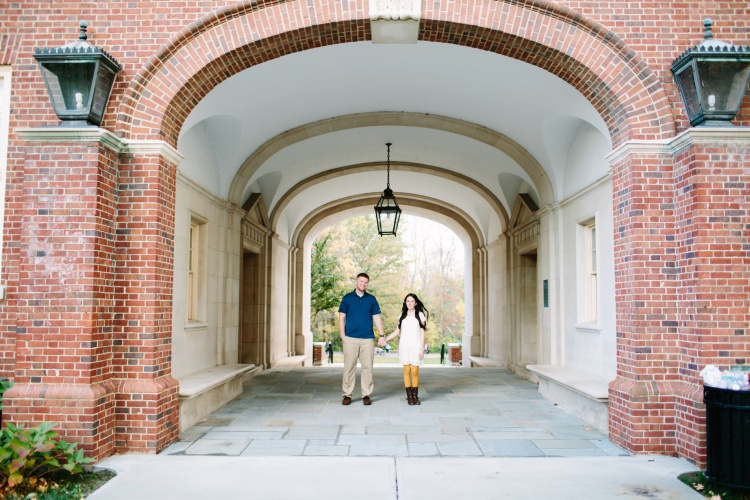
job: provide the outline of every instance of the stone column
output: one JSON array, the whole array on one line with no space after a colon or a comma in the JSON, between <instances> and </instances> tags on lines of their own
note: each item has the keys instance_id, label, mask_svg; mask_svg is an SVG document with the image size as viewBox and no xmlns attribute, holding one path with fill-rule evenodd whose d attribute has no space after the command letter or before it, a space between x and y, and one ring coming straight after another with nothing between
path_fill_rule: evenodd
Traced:
<instances>
[{"instance_id":1,"label":"stone column","mask_svg":"<svg viewBox=\"0 0 750 500\"><path fill-rule=\"evenodd\" d=\"M108 132L97 128L78 129L53 127L46 129L19 129L19 135L30 142L25 150L22 211L20 218L20 248L17 305L17 324L15 384L3 397L4 417L8 421L33 427L43 422L55 422L57 430L65 440L79 443L89 456L98 459L113 453L115 388L112 382L112 316L113 312L116 199L118 161L116 148L106 140Z\"/></svg>"}]
</instances>

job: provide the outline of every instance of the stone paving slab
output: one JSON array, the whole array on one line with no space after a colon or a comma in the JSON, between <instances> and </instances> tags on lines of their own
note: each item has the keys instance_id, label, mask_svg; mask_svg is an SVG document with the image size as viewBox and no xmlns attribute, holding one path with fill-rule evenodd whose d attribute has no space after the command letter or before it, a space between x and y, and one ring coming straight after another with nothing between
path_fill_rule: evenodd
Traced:
<instances>
[{"instance_id":1,"label":"stone paving slab","mask_svg":"<svg viewBox=\"0 0 750 500\"><path fill-rule=\"evenodd\" d=\"M357 396L349 407L341 405L341 367L323 367L276 369L261 372L245 382L243 394L181 434L179 446L172 445L163 453L171 455L239 455L372 456L413 457L582 455L587 456L628 455L600 433L539 395L536 385L505 370L488 368L480 369L425 367L421 370L420 405L410 406L406 403L400 367L376 367L373 405L365 407Z\"/></svg>"},{"instance_id":2,"label":"stone paving slab","mask_svg":"<svg viewBox=\"0 0 750 500\"><path fill-rule=\"evenodd\" d=\"M306 440L268 440L258 439L252 441L242 452L242 456L296 456L302 454L306 444Z\"/></svg>"},{"instance_id":3,"label":"stone paving slab","mask_svg":"<svg viewBox=\"0 0 750 500\"><path fill-rule=\"evenodd\" d=\"M539 448L543 450L560 449L592 449L597 448L592 442L580 440L565 440L545 439L543 440L532 440L533 443Z\"/></svg>"},{"instance_id":4,"label":"stone paving slab","mask_svg":"<svg viewBox=\"0 0 750 500\"><path fill-rule=\"evenodd\" d=\"M201 440L242 440L265 439L281 439L284 435L284 431L279 431L275 429L274 431L231 431L222 429L208 432L202 436Z\"/></svg>"},{"instance_id":5,"label":"stone paving slab","mask_svg":"<svg viewBox=\"0 0 750 500\"><path fill-rule=\"evenodd\" d=\"M252 442L248 439L233 439L229 440L213 439L199 439L185 450L185 455L238 455Z\"/></svg>"},{"instance_id":6,"label":"stone paving slab","mask_svg":"<svg viewBox=\"0 0 750 500\"><path fill-rule=\"evenodd\" d=\"M532 441L523 439L509 440L477 439L477 442L485 456L502 457L530 457L545 456L545 453L539 448ZM594 454L600 454L600 450L595 450Z\"/></svg>"},{"instance_id":7,"label":"stone paving slab","mask_svg":"<svg viewBox=\"0 0 750 500\"><path fill-rule=\"evenodd\" d=\"M288 431L284 439L304 439L309 440L332 439L336 439L340 431L340 425L296 425Z\"/></svg>"},{"instance_id":8,"label":"stone paving slab","mask_svg":"<svg viewBox=\"0 0 750 500\"><path fill-rule=\"evenodd\" d=\"M464 442L441 442L437 443L438 452L443 456L481 456L483 453L474 441L468 441Z\"/></svg>"}]
</instances>

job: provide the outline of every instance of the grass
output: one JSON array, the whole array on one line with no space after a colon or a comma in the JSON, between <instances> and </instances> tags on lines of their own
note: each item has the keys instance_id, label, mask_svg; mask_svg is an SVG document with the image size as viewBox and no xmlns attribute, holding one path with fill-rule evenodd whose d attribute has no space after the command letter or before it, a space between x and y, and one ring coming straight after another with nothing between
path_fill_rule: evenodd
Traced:
<instances>
[{"instance_id":1,"label":"grass","mask_svg":"<svg viewBox=\"0 0 750 500\"><path fill-rule=\"evenodd\" d=\"M686 473L679 476L680 481L689 486L695 491L712 500L750 500L750 491L746 491L729 488L710 482L705 476L703 471L697 471Z\"/></svg>"},{"instance_id":2,"label":"grass","mask_svg":"<svg viewBox=\"0 0 750 500\"><path fill-rule=\"evenodd\" d=\"M8 493L4 498L0 493L0 498L7 500L82 500L117 475L113 471L102 469L88 469L78 474L71 475L65 471L58 471L50 475L47 479L43 479L38 482L34 490L29 489L18 492Z\"/></svg>"}]
</instances>

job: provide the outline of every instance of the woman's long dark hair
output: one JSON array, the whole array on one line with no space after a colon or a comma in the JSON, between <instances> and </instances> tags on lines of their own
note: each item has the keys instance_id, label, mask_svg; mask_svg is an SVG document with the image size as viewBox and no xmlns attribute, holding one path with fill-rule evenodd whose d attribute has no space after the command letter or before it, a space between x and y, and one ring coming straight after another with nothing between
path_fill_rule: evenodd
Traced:
<instances>
[{"instance_id":1,"label":"woman's long dark hair","mask_svg":"<svg viewBox=\"0 0 750 500\"><path fill-rule=\"evenodd\" d=\"M398 323L398 328L401 329L401 324L403 319L407 316L408 312L408 308L406 304L406 300L410 297L414 298L415 302L415 316L420 325L421 328L426 330L426 326L429 313L417 296L413 293L408 293L403 302L401 315L400 315ZM425 318L424 322L422 322L420 317L420 313L424 314Z\"/></svg>"}]
</instances>

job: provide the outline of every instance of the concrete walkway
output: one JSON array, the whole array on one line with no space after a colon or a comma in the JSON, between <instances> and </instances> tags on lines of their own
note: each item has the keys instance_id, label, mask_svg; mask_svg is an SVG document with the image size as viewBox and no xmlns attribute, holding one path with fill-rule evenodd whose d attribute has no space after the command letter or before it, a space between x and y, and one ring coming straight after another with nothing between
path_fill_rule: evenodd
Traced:
<instances>
[{"instance_id":1,"label":"concrete walkway","mask_svg":"<svg viewBox=\"0 0 750 500\"><path fill-rule=\"evenodd\" d=\"M180 440L157 456L131 454L107 458L99 465L117 470L118 476L88 498L108 500L138 498L290 498L302 495L314 498L376 498L399 499L468 497L473 498L703 498L676 479L680 473L696 470L691 464L675 458L656 456L632 456L612 444L607 437L538 395L537 386L505 370L438 367L425 366L421 371L420 406L406 405L401 367L376 366L373 406L363 406L357 393L351 406L341 406L341 367L325 367L267 370L245 382L245 393L181 435Z\"/></svg>"}]
</instances>

